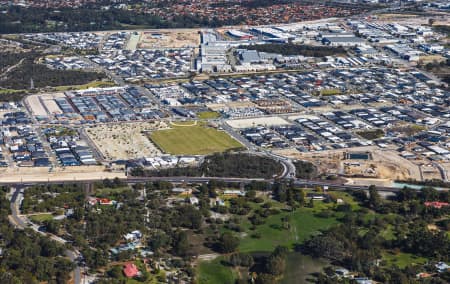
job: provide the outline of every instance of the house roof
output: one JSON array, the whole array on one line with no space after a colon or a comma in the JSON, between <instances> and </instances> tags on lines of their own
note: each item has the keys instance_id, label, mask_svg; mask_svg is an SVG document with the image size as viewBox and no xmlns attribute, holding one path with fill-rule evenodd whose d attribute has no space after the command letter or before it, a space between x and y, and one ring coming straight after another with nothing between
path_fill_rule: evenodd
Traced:
<instances>
[{"instance_id":1,"label":"house roof","mask_svg":"<svg viewBox=\"0 0 450 284\"><path fill-rule=\"evenodd\" d=\"M426 202L423 204L427 207L432 207L437 208L439 209L443 207L450 206L450 204L446 202L442 202L435 201L431 202Z\"/></svg>"},{"instance_id":2,"label":"house roof","mask_svg":"<svg viewBox=\"0 0 450 284\"><path fill-rule=\"evenodd\" d=\"M135 264L133 263L127 263L124 268L123 271L126 277L130 278L134 277L138 275L139 271Z\"/></svg>"}]
</instances>

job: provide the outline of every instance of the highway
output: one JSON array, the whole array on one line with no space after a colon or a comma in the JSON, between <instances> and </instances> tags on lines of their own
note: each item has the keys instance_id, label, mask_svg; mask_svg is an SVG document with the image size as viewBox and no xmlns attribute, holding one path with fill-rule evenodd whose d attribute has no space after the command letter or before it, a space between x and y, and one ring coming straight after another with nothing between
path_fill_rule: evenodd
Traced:
<instances>
[{"instance_id":1,"label":"highway","mask_svg":"<svg viewBox=\"0 0 450 284\"><path fill-rule=\"evenodd\" d=\"M284 180L282 179L273 179L251 178L220 177L188 177L184 176L170 177L139 177L129 176L126 178L121 180L126 183L129 184L143 183L151 181L166 181L176 183L204 183L213 180L223 181L229 183L242 183L247 184L253 181L263 181L272 183L278 180ZM286 180L291 180L297 186L313 187L316 186L327 186L331 189L336 190L344 190L349 189L362 190L366 190L369 186L359 185L353 185L341 184L334 182L315 180L293 178L289 178ZM75 182L79 184L84 184L86 185L101 181L101 179L92 179L88 180L82 180L72 181L74 180L56 181L52 180L50 181L46 180L29 182L4 182L0 181L0 186L23 187L37 185L60 184L72 184ZM378 191L391 192L398 192L400 188L392 187L383 187L377 186Z\"/></svg>"},{"instance_id":2,"label":"highway","mask_svg":"<svg viewBox=\"0 0 450 284\"><path fill-rule=\"evenodd\" d=\"M31 223L25 218L21 216L20 211L20 204L23 197L22 195L24 187L19 186L12 189L14 190L10 203L11 213L9 217L10 223L17 228L22 229L29 228L42 235L46 236L62 245L66 245L67 241L55 235L39 231L39 226ZM74 269L74 284L81 284L82 274L80 266L78 264L77 260L80 255L79 251L66 249L65 253L68 258L76 265Z\"/></svg>"}]
</instances>

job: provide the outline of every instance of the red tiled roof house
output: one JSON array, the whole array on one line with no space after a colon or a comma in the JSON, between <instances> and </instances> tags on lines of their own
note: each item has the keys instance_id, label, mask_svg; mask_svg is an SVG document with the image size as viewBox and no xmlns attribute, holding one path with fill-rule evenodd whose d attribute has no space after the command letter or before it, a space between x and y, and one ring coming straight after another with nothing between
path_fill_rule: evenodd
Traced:
<instances>
[{"instance_id":1,"label":"red tiled roof house","mask_svg":"<svg viewBox=\"0 0 450 284\"><path fill-rule=\"evenodd\" d=\"M123 271L126 277L131 278L132 278L139 275L139 271L135 264L133 263L127 263L124 268Z\"/></svg>"}]
</instances>

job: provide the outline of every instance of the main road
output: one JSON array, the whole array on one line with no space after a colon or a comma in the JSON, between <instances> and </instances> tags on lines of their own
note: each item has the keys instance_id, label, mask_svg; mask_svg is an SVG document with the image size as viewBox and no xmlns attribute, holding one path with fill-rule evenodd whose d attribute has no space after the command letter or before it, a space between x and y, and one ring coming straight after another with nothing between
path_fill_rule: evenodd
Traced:
<instances>
[{"instance_id":1,"label":"main road","mask_svg":"<svg viewBox=\"0 0 450 284\"><path fill-rule=\"evenodd\" d=\"M291 181L294 185L299 186L311 187L320 186L327 186L331 189L336 190L345 190L349 189L358 190L367 190L369 186L361 185L351 185L333 182L303 179L296 178L276 179L250 178L222 177L188 177L184 176L168 177L140 177L128 176L127 178L121 179L124 183L131 184L142 183L156 181L166 181L176 183L206 183L213 180L223 181L229 183L242 183L247 184L256 181L260 181L272 183L284 180ZM75 183L88 185L102 180L97 178L96 179L78 180L64 180L60 181L54 180L46 180L27 182L4 182L0 181L0 186L8 186L16 188L21 188L29 186L38 185L61 184L71 184ZM398 192L400 188L393 187L377 186L377 191L392 192Z\"/></svg>"}]
</instances>

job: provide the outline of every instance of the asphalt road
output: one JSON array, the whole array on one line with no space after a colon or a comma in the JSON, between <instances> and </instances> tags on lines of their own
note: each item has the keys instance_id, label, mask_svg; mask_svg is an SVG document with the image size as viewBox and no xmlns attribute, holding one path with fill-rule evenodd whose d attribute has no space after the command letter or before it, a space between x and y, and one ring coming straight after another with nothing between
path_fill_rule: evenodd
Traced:
<instances>
[{"instance_id":1,"label":"asphalt road","mask_svg":"<svg viewBox=\"0 0 450 284\"><path fill-rule=\"evenodd\" d=\"M190 183L203 183L212 180L218 180L230 183L249 183L253 181L264 181L273 183L274 179L250 178L241 178L219 177L185 177L181 176L177 177L134 177L130 176L122 181L128 184L142 183L149 181L166 181L176 183L181 183L185 182ZM340 190L351 189L364 190L368 188L368 186L339 184L334 182L300 179L291 179L295 185L312 187L313 186L328 186L333 189ZM74 184L73 180L68 180L66 181L42 181L18 183L4 182L0 181L0 185L14 187L23 187L41 184L41 185L54 184ZM383 187L377 186L378 191L395 192L399 191L399 188L391 187ZM93 179L91 180L77 180L76 183L83 184L89 184L100 181L100 179Z\"/></svg>"}]
</instances>

